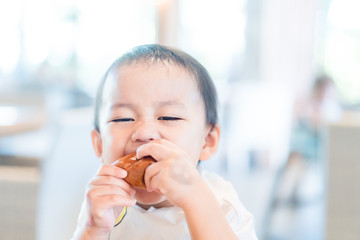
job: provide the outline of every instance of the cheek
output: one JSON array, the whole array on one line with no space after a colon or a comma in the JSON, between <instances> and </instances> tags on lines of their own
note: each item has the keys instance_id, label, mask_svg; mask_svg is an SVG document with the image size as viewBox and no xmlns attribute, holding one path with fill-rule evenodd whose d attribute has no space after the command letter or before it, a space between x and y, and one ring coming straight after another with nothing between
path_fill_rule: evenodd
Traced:
<instances>
[{"instance_id":1,"label":"cheek","mask_svg":"<svg viewBox=\"0 0 360 240\"><path fill-rule=\"evenodd\" d=\"M184 130L176 133L175 138L174 144L175 143L187 153L195 164L198 162L202 148L204 144L204 140L202 131L199 130L199 128L190 128L186 131Z\"/></svg>"},{"instance_id":2,"label":"cheek","mask_svg":"<svg viewBox=\"0 0 360 240\"><path fill-rule=\"evenodd\" d=\"M112 163L124 155L125 142L120 140L122 140L123 139L119 133L115 131L114 131L110 128L106 129L104 129L102 138L103 140L103 155L102 155L104 163L110 164Z\"/></svg>"},{"instance_id":3,"label":"cheek","mask_svg":"<svg viewBox=\"0 0 360 240\"><path fill-rule=\"evenodd\" d=\"M192 157L194 158L195 164L197 164L201 154L203 148L205 144L206 134L203 126L202 125L192 131L191 134L188 139L189 140L191 139L191 141L189 141L189 147L191 149Z\"/></svg>"}]
</instances>

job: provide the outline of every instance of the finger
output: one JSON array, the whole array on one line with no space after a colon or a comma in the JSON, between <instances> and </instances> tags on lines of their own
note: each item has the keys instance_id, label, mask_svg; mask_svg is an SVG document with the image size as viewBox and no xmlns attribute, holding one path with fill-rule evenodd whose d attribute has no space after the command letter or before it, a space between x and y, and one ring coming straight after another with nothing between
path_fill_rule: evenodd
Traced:
<instances>
[{"instance_id":1,"label":"finger","mask_svg":"<svg viewBox=\"0 0 360 240\"><path fill-rule=\"evenodd\" d=\"M155 160L160 161L161 161L170 157L173 155L174 149L175 151L179 148L176 145L164 139L158 139L160 140L155 140L151 141L148 143L144 144L137 148L136 154L138 159L140 159L146 156L150 156L154 158Z\"/></svg>"},{"instance_id":2,"label":"finger","mask_svg":"<svg viewBox=\"0 0 360 240\"><path fill-rule=\"evenodd\" d=\"M104 210L113 208L121 206L133 206L136 204L136 200L134 198L130 197L126 197L119 195L103 195L105 196L97 197L99 198L93 200L91 206L92 204L92 209L95 211L99 211L102 209Z\"/></svg>"},{"instance_id":3,"label":"finger","mask_svg":"<svg viewBox=\"0 0 360 240\"><path fill-rule=\"evenodd\" d=\"M97 173L98 176L113 176L119 178L125 178L127 176L127 172L123 169L113 165L111 165L103 164L99 169Z\"/></svg>"},{"instance_id":4,"label":"finger","mask_svg":"<svg viewBox=\"0 0 360 240\"><path fill-rule=\"evenodd\" d=\"M154 188L157 188L157 186L153 184L155 182L153 181L161 172L162 165L159 161L159 163L153 164L148 167L145 171L144 180L146 188L147 186L147 191L150 192L154 190Z\"/></svg>"},{"instance_id":5,"label":"finger","mask_svg":"<svg viewBox=\"0 0 360 240\"><path fill-rule=\"evenodd\" d=\"M94 187L87 192L87 196L91 199L95 199L104 196L113 195L117 195L122 196L126 198L133 198L134 194L131 194L124 190L124 189L114 186L110 186L106 185L104 186L98 186Z\"/></svg>"},{"instance_id":6,"label":"finger","mask_svg":"<svg viewBox=\"0 0 360 240\"><path fill-rule=\"evenodd\" d=\"M94 187L101 186L111 186L119 188L125 191L131 195L135 194L135 189L125 181L122 179L117 178L112 176L96 176L90 181L88 185L90 189Z\"/></svg>"}]
</instances>

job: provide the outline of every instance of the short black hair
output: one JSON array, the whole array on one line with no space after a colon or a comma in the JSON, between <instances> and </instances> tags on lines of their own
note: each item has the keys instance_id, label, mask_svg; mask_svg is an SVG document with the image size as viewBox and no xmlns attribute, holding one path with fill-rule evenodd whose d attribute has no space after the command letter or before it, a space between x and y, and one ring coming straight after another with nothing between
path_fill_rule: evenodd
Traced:
<instances>
[{"instance_id":1,"label":"short black hair","mask_svg":"<svg viewBox=\"0 0 360 240\"><path fill-rule=\"evenodd\" d=\"M138 46L132 49L113 62L112 64L106 72L101 81L98 88L95 100L94 125L95 129L100 132L99 115L101 108L104 88L106 80L112 72L113 73L117 68L135 63L146 63L150 65L158 63L169 64L174 66L178 66L189 72L196 80L205 105L206 119L206 123L213 128L218 123L217 102L217 93L213 82L208 72L198 61L188 54L180 50L157 44L149 44Z\"/></svg>"}]
</instances>

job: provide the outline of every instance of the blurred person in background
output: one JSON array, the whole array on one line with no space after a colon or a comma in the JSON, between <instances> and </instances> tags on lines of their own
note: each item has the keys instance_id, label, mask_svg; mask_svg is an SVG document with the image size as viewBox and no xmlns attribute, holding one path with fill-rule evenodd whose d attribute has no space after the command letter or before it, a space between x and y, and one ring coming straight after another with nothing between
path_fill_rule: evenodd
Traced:
<instances>
[{"instance_id":1,"label":"blurred person in background","mask_svg":"<svg viewBox=\"0 0 360 240\"><path fill-rule=\"evenodd\" d=\"M322 209L324 197L323 164L321 153L323 141L322 128L327 124L339 120L342 115L342 109L337 96L335 84L329 76L322 75L316 78L307 97L296 101L294 107L293 125L291 135L289 150L289 155L284 164L277 173L273 188L272 196L265 221L264 239L321 239L321 232L318 228L322 226ZM301 229L297 230L295 225L302 224ZM313 219L309 223L308 219Z\"/></svg>"},{"instance_id":2,"label":"blurred person in background","mask_svg":"<svg viewBox=\"0 0 360 240\"><path fill-rule=\"evenodd\" d=\"M301 201L307 201L306 196L300 196L305 194L301 194L300 186L308 169L320 165L322 144L323 141L321 132L323 126L329 123L338 121L342 115L342 109L337 94L336 88L333 79L326 75L321 75L315 79L310 93L308 97L302 100L298 100L295 104L294 109L294 123L290 143L290 149L289 156L280 174L280 180L277 194L276 195L276 201L283 201L297 204Z\"/></svg>"}]
</instances>

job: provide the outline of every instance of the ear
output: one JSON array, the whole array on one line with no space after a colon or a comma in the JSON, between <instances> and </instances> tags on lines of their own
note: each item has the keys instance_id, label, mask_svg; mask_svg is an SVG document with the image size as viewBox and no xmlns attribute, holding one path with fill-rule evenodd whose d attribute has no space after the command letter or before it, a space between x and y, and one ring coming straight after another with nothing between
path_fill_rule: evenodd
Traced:
<instances>
[{"instance_id":1,"label":"ear","mask_svg":"<svg viewBox=\"0 0 360 240\"><path fill-rule=\"evenodd\" d=\"M215 125L212 129L209 127L208 133L205 138L205 142L201 152L200 155L200 159L198 160L203 161L208 160L211 156L215 154L217 150L220 138L220 127L219 125Z\"/></svg>"},{"instance_id":2,"label":"ear","mask_svg":"<svg viewBox=\"0 0 360 240\"><path fill-rule=\"evenodd\" d=\"M101 136L99 132L100 131L98 131L94 129L91 133L92 141L93 148L97 157L100 158L102 154L102 141Z\"/></svg>"}]
</instances>

